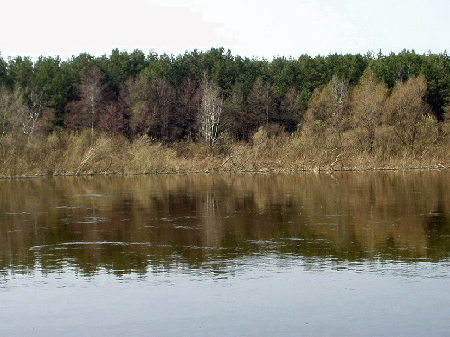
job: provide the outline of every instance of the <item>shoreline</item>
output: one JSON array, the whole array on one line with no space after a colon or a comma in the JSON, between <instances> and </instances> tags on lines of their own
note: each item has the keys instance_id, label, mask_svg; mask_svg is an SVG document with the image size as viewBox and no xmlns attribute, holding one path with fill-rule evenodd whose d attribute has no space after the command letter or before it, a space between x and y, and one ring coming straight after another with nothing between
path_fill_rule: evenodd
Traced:
<instances>
[{"instance_id":1,"label":"shoreline","mask_svg":"<svg viewBox=\"0 0 450 337\"><path fill-rule=\"evenodd\" d=\"M271 136L259 131L251 142L237 142L225 140L211 146L200 142L189 141L165 144L143 137L131 141L123 137L114 137L100 134L93 137L90 133L73 134L63 133L29 139L16 139L8 138L0 147L0 179L69 176L120 175L125 176L159 174L187 174L221 172L226 173L312 172L436 170L450 168L449 144L447 133L440 142L417 143L415 147L405 147L395 139L380 139L371 153L353 139L324 138L322 134L301 134Z\"/></svg>"},{"instance_id":2,"label":"shoreline","mask_svg":"<svg viewBox=\"0 0 450 337\"><path fill-rule=\"evenodd\" d=\"M395 171L442 171L449 170L450 166L440 165L433 165L431 166L392 167L354 168L346 168L338 169L326 168L292 169L272 169L266 168L254 170L204 169L206 170L189 170L167 171L140 172L132 173L109 172L97 173L82 173L52 174L21 175L13 176L0 176L0 180L15 180L26 179L45 178L68 177L82 177L105 176L125 177L130 176L168 175L183 175L206 174L219 173L242 174L288 173L301 173L312 172L317 173L321 172L325 173L344 172Z\"/></svg>"}]
</instances>

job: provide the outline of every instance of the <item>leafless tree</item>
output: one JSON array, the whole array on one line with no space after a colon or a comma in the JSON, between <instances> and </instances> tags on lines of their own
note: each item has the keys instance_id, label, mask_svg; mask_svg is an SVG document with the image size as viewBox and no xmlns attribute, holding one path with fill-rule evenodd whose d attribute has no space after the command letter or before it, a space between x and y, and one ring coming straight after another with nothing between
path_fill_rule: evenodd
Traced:
<instances>
[{"instance_id":1,"label":"leafless tree","mask_svg":"<svg viewBox=\"0 0 450 337\"><path fill-rule=\"evenodd\" d=\"M29 108L24 101L23 91L19 88L12 90L10 90L2 86L0 88L0 138L2 138L9 133L16 133L28 134L30 121L33 116Z\"/></svg>"},{"instance_id":2,"label":"leafless tree","mask_svg":"<svg viewBox=\"0 0 450 337\"><path fill-rule=\"evenodd\" d=\"M392 126L395 134L402 144L413 148L415 143L419 128L424 116L432 112L429 106L424 100L427 90L427 83L424 76L411 77L405 82L398 81L391 95L387 100L385 114L385 122Z\"/></svg>"},{"instance_id":3,"label":"leafless tree","mask_svg":"<svg viewBox=\"0 0 450 337\"><path fill-rule=\"evenodd\" d=\"M349 93L349 85L348 81L333 75L332 80L324 87L316 89L313 94L308 106L307 119L312 119L320 122L336 134L341 136L345 125L344 124L347 112L348 112Z\"/></svg>"},{"instance_id":4,"label":"leafless tree","mask_svg":"<svg viewBox=\"0 0 450 337\"><path fill-rule=\"evenodd\" d=\"M136 78L127 80L122 93L130 114L130 127L133 137L137 137L150 134L151 127L156 123L156 118L152 112L148 97L149 98L151 94L151 85L150 80L146 77L141 75Z\"/></svg>"},{"instance_id":5,"label":"leafless tree","mask_svg":"<svg viewBox=\"0 0 450 337\"><path fill-rule=\"evenodd\" d=\"M201 85L201 102L197 117L197 122L199 126L199 132L202 139L209 145L213 145L217 140L219 132L219 126L221 121L223 108L223 101L220 95L218 87L210 80L205 76Z\"/></svg>"},{"instance_id":6,"label":"leafless tree","mask_svg":"<svg viewBox=\"0 0 450 337\"><path fill-rule=\"evenodd\" d=\"M106 87L103 83L103 75L98 67L92 67L81 84L78 89L80 97L79 101L72 102L67 105L67 116L65 122L66 126L77 129L84 128L90 128L92 133L93 133L103 107L105 103L105 97Z\"/></svg>"},{"instance_id":7,"label":"leafless tree","mask_svg":"<svg viewBox=\"0 0 450 337\"><path fill-rule=\"evenodd\" d=\"M375 134L377 126L381 124L382 120L382 116L388 91L387 86L377 78L374 72L370 69L363 74L359 85L355 88L352 101L354 121L356 125L362 127L365 131L369 152L373 151L375 139Z\"/></svg>"}]
</instances>

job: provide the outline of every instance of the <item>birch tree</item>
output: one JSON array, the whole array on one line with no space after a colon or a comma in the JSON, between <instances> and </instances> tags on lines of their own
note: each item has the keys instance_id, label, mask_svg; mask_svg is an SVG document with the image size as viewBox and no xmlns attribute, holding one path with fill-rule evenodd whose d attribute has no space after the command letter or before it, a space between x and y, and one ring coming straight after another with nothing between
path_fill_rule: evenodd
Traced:
<instances>
[{"instance_id":1,"label":"birch tree","mask_svg":"<svg viewBox=\"0 0 450 337\"><path fill-rule=\"evenodd\" d=\"M80 99L79 101L71 102L66 107L67 116L66 114L65 124L67 127L75 129L88 128L90 129L92 134L94 133L94 129L98 121L100 114L105 103L105 94L107 89L103 82L103 75L99 68L95 67L92 67L87 74L81 85L78 88Z\"/></svg>"},{"instance_id":2,"label":"birch tree","mask_svg":"<svg viewBox=\"0 0 450 337\"><path fill-rule=\"evenodd\" d=\"M201 104L198 113L197 120L199 127L199 133L201 138L209 145L213 145L217 140L219 132L219 126L221 121L223 108L223 101L220 95L218 87L210 80L205 77L202 82L201 87Z\"/></svg>"},{"instance_id":3,"label":"birch tree","mask_svg":"<svg viewBox=\"0 0 450 337\"><path fill-rule=\"evenodd\" d=\"M332 79L326 86L315 89L308 106L307 119L316 121L333 133L339 136L340 138L346 126L346 118L348 114L349 93L349 82L334 75Z\"/></svg>"},{"instance_id":4,"label":"birch tree","mask_svg":"<svg viewBox=\"0 0 450 337\"><path fill-rule=\"evenodd\" d=\"M23 92L19 87L11 91L4 86L0 86L0 139L4 137L8 134L17 133L27 134L28 128L32 114L30 110L24 101Z\"/></svg>"}]
</instances>

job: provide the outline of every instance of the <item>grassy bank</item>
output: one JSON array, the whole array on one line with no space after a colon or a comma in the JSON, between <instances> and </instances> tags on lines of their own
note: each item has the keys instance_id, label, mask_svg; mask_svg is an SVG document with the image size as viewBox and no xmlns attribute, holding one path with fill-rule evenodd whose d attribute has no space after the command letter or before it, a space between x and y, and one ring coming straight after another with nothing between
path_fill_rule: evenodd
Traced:
<instances>
[{"instance_id":1,"label":"grassy bank","mask_svg":"<svg viewBox=\"0 0 450 337\"><path fill-rule=\"evenodd\" d=\"M76 133L57 133L44 137L23 138L13 137L5 137L1 139L0 150L0 177L10 177L56 175L175 173L180 172L234 171L331 170L396 169L423 168L450 168L450 129L447 123L439 135L420 138L411 146L406 146L394 138L388 129L379 130L378 140L372 150L368 151L357 130L343 134L323 133L311 133L307 129L291 134L269 134L262 128L254 135L252 141L243 143L221 139L217 144L210 146L190 141L173 143L164 145L145 137L131 141L119 136L112 137L88 132Z\"/></svg>"}]
</instances>

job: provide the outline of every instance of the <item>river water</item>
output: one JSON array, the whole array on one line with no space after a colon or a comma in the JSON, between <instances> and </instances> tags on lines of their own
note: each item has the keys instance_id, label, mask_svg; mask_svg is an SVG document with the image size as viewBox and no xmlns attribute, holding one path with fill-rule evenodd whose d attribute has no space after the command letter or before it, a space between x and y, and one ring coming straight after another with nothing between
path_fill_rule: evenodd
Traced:
<instances>
[{"instance_id":1,"label":"river water","mask_svg":"<svg viewBox=\"0 0 450 337\"><path fill-rule=\"evenodd\" d=\"M450 170L439 171L254 174L207 174L116 177L63 177L0 181L0 336L426 336L449 336L450 330Z\"/></svg>"}]
</instances>

